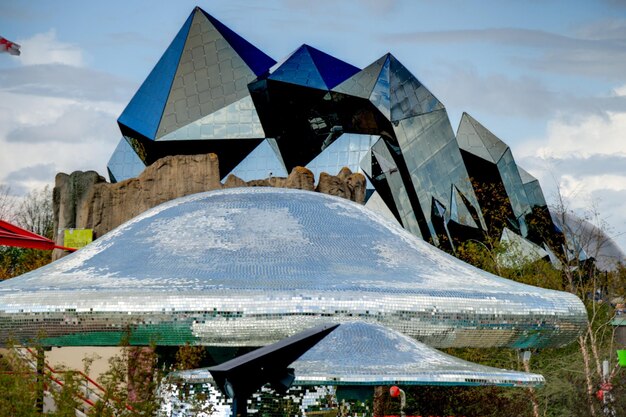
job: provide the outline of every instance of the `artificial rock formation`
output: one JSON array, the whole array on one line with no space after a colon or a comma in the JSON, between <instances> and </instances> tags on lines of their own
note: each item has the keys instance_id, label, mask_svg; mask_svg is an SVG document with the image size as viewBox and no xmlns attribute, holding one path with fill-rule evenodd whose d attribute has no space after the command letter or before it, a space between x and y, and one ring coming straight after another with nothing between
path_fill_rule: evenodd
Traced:
<instances>
[{"instance_id":1,"label":"artificial rock formation","mask_svg":"<svg viewBox=\"0 0 626 417\"><path fill-rule=\"evenodd\" d=\"M93 229L94 238L101 236L124 222L153 207L170 200L187 195L216 189L255 186L291 188L321 192L346 198L363 204L365 196L365 177L359 173L353 173L347 168L343 168L337 177L322 172L316 188L313 173L305 167L295 167L287 178L273 177L246 182L233 175L228 176L223 185L220 181L218 155L210 154L169 156L158 160L143 171L138 177L115 183L110 183L93 171L82 172L78 171L68 175L60 172L55 178L54 199L54 217L57 234L57 244L63 244L63 230L70 228L86 228ZM53 254L53 259L58 259L67 253L56 249Z\"/></svg>"}]
</instances>

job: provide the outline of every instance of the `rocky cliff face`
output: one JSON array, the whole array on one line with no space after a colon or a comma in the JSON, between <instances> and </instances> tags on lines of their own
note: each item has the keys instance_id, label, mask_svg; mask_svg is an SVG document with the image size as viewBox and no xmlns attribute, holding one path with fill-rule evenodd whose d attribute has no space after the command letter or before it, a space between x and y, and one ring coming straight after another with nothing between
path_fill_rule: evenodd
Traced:
<instances>
[{"instance_id":1,"label":"rocky cliff face","mask_svg":"<svg viewBox=\"0 0 626 417\"><path fill-rule=\"evenodd\" d=\"M313 173L305 167L295 167L287 178L277 177L255 180L247 182L233 175L229 176L223 185L220 181L218 156L214 154L169 156L157 161L145 169L138 177L112 184L93 171L82 172L78 171L68 175L60 172L55 178L54 199L54 216L57 244L63 244L63 230L69 228L93 228L94 238L98 238L114 228L148 209L175 198L200 192L224 188L255 186L267 186L310 190L343 197L362 204L365 197L365 177L359 173L353 173L347 168L343 168L336 177L325 173L320 174L319 183L315 186ZM53 259L57 259L68 253L56 249L53 253Z\"/></svg>"}]
</instances>

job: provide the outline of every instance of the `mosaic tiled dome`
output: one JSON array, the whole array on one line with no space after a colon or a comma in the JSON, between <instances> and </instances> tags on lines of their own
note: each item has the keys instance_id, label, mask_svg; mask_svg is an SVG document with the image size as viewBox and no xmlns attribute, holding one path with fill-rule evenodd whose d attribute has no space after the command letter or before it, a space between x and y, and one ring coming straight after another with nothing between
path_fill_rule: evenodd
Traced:
<instances>
[{"instance_id":1,"label":"mosaic tiled dome","mask_svg":"<svg viewBox=\"0 0 626 417\"><path fill-rule=\"evenodd\" d=\"M579 334L587 319L583 303L571 294L519 284L476 269L444 253L355 203L314 192L267 188L245 188L202 193L173 200L145 212L73 254L30 273L0 283L0 335L20 340L35 337L42 328L45 332L44 345L116 345L127 327L131 330L132 344L178 345L186 342L208 345L264 345L323 322L360 320L377 323L436 347L461 346L548 346L565 344Z\"/></svg>"},{"instance_id":2,"label":"mosaic tiled dome","mask_svg":"<svg viewBox=\"0 0 626 417\"><path fill-rule=\"evenodd\" d=\"M546 383L542 375L494 368L473 363L448 355L383 326L356 321L341 325L289 366L295 370L295 385L394 385L445 385L482 386L486 385L509 386L536 386ZM174 381L178 380L190 383L209 383L214 382L208 368L193 369L170 374Z\"/></svg>"}]
</instances>

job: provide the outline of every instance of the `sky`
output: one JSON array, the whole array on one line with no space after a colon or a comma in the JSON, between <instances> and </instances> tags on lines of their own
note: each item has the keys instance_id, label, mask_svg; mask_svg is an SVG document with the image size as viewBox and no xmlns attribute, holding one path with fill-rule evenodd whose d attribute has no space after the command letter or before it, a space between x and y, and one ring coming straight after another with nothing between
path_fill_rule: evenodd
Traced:
<instances>
[{"instance_id":1,"label":"sky","mask_svg":"<svg viewBox=\"0 0 626 417\"><path fill-rule=\"evenodd\" d=\"M583 216L594 216L622 248L626 249L626 15L626 0L568 1L536 0L517 1L423 0L215 0L211 1L109 0L105 2L0 0L0 35L21 45L21 57L0 54L0 185L7 185L18 196L53 183L56 173L92 169L106 177L106 165L121 136L115 121L195 6L199 6L278 61L305 43L363 69L389 51L404 65L446 106L454 131L466 111L510 146L517 163L539 179L549 205L563 199L567 208Z\"/></svg>"}]
</instances>

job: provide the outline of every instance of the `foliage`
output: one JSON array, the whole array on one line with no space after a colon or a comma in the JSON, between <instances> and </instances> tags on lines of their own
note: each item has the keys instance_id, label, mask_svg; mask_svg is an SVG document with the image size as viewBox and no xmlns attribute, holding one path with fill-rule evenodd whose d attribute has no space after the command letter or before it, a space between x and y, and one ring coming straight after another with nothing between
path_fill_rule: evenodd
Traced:
<instances>
[{"instance_id":1,"label":"foliage","mask_svg":"<svg viewBox=\"0 0 626 417\"><path fill-rule=\"evenodd\" d=\"M21 227L38 234L49 238L53 238L53 225L52 192L48 186L40 190L35 190L22 199L20 204L16 204L9 194L9 188L0 184L0 219L14 222ZM51 252L42 250L0 246L0 280L11 278L38 268L51 262Z\"/></svg>"},{"instance_id":2,"label":"foliage","mask_svg":"<svg viewBox=\"0 0 626 417\"><path fill-rule=\"evenodd\" d=\"M0 246L0 280L11 278L25 273L45 265L51 262L51 252L42 250Z\"/></svg>"},{"instance_id":3,"label":"foliage","mask_svg":"<svg viewBox=\"0 0 626 417\"><path fill-rule=\"evenodd\" d=\"M15 199L11 195L10 191L10 187L0 183L0 220L2 220L10 222L14 221L14 217Z\"/></svg>"},{"instance_id":4,"label":"foliage","mask_svg":"<svg viewBox=\"0 0 626 417\"><path fill-rule=\"evenodd\" d=\"M52 191L49 186L45 186L43 189L31 191L21 202L15 216L18 225L28 230L45 237L49 238L53 238L53 219L52 196Z\"/></svg>"},{"instance_id":5,"label":"foliage","mask_svg":"<svg viewBox=\"0 0 626 417\"><path fill-rule=\"evenodd\" d=\"M56 406L56 411L52 414L56 417L75 417L76 413L76 409L80 408L82 402L79 397L81 390L81 379L79 374L75 371L69 370L65 370L63 374L63 385L60 389L51 391L52 397Z\"/></svg>"},{"instance_id":6,"label":"foliage","mask_svg":"<svg viewBox=\"0 0 626 417\"><path fill-rule=\"evenodd\" d=\"M175 359L175 363L174 368L177 370L185 370L199 368L206 357L206 351L204 346L191 346L188 342L184 345L179 347L176 353Z\"/></svg>"},{"instance_id":7,"label":"foliage","mask_svg":"<svg viewBox=\"0 0 626 417\"><path fill-rule=\"evenodd\" d=\"M35 374L23 362L16 358L12 350L4 350L0 359L0 417L29 417L38 415L35 406L35 402L37 390L37 379Z\"/></svg>"},{"instance_id":8,"label":"foliage","mask_svg":"<svg viewBox=\"0 0 626 417\"><path fill-rule=\"evenodd\" d=\"M576 343L562 348L542 349L533 353L531 371L542 374L546 380L545 386L535 391L541 416L581 416L599 415L602 405L595 395L603 380L601 361L610 360L613 375L609 379L613 386L612 394L615 402L609 406L619 415L626 415L626 374L615 366L616 362L613 329L610 322L616 312L609 301L623 295L626 291L626 268L620 266L616 271L606 272L597 270L592 263L562 258L563 267L559 270L554 268L546 261L526 262L515 268L506 268L498 264L498 256L509 248L492 240L489 247L481 242L466 242L458 247L456 256L476 266L509 279L532 285L574 293L584 302L588 310L589 324ZM415 408L423 414L462 412L468 415L494 416L499 415L532 415L529 393L525 390L501 388L497 389L483 388L477 390L428 388L424 401L428 400L438 405L434 408ZM486 365L510 369L521 369L516 351L505 349L458 349L448 352L461 358ZM412 403L420 404L421 392L413 394Z\"/></svg>"}]
</instances>

